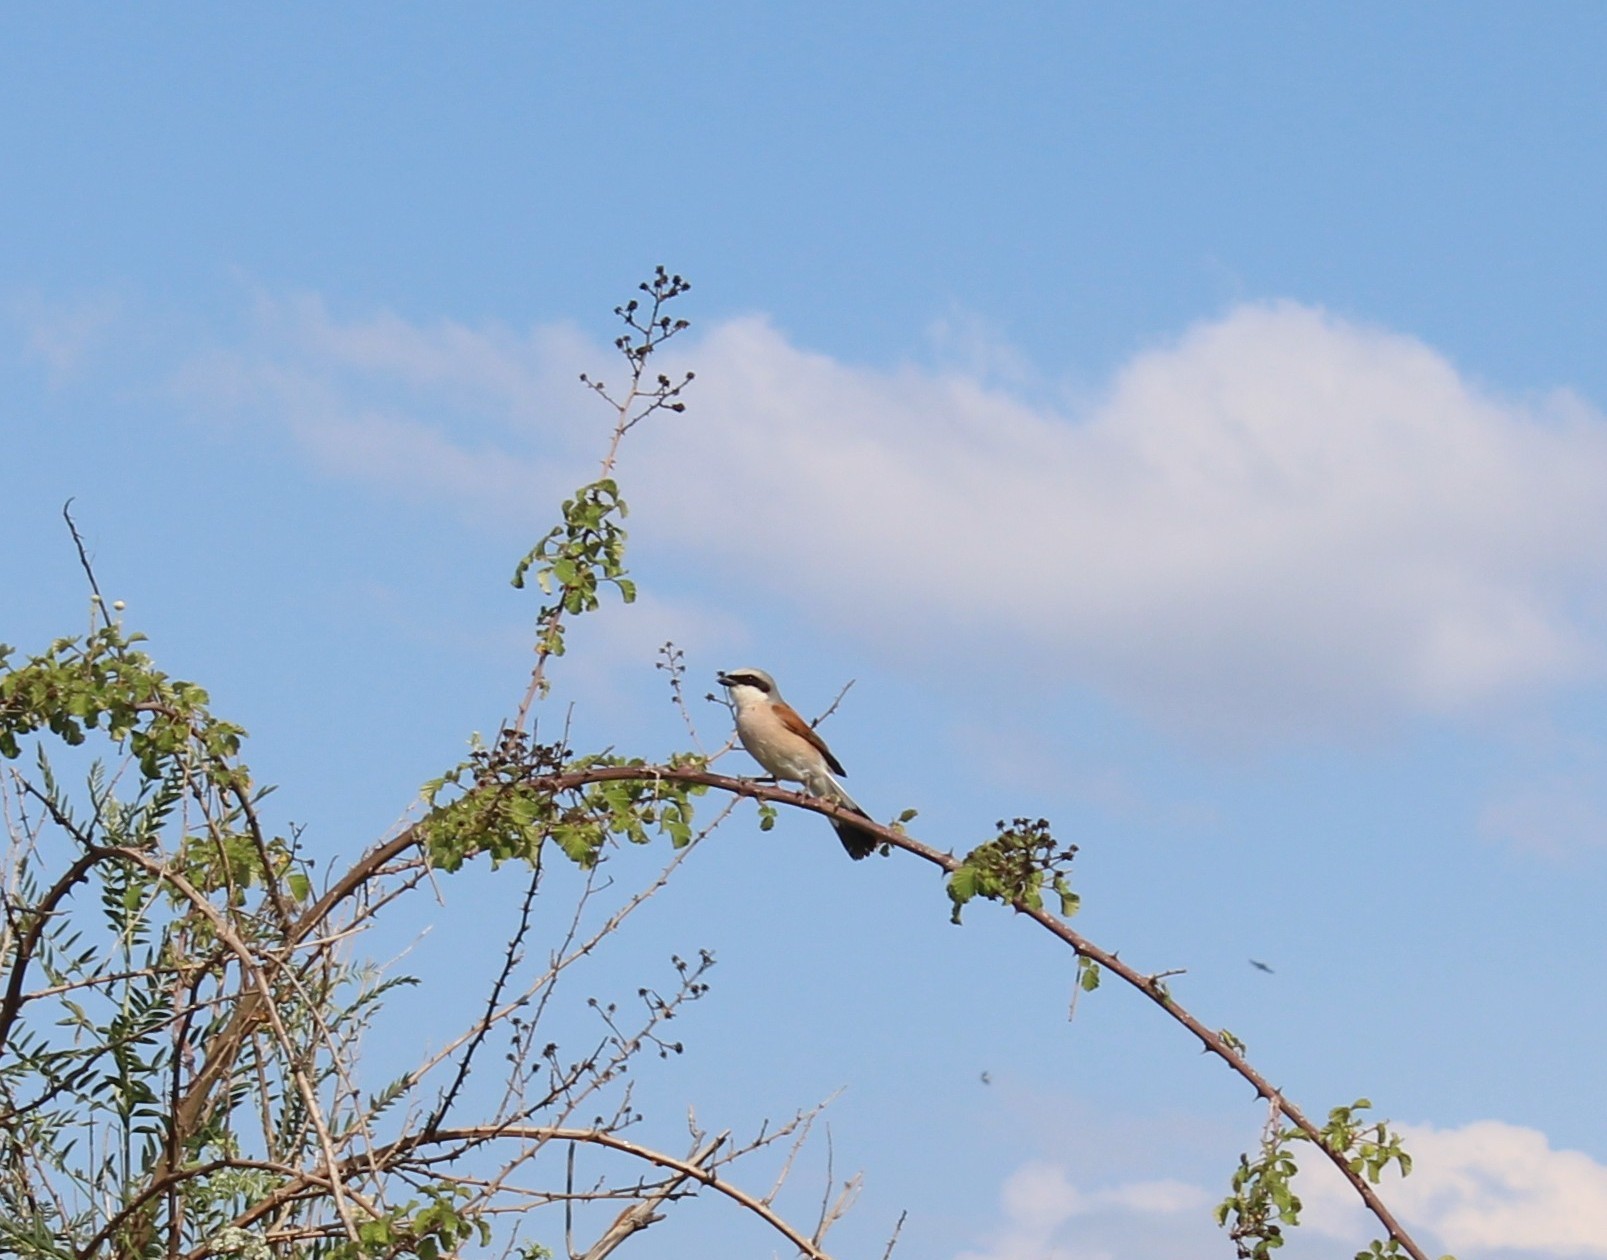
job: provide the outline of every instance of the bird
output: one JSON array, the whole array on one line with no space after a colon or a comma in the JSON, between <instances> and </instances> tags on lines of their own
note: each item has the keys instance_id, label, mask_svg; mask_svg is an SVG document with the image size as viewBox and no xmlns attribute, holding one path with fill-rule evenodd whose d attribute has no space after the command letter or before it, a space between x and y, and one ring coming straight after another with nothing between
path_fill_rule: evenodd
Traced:
<instances>
[{"instance_id":1,"label":"bird","mask_svg":"<svg viewBox=\"0 0 1607 1260\"><path fill-rule=\"evenodd\" d=\"M748 667L719 672L717 681L726 689L734 707L737 735L745 750L775 779L801 783L807 792L867 819L869 815L852 799L834 776L847 773L816 731L783 699L772 676L761 669ZM831 822L848 855L856 861L868 856L876 846L875 836L845 819L832 818Z\"/></svg>"},{"instance_id":2,"label":"bird","mask_svg":"<svg viewBox=\"0 0 1607 1260\"><path fill-rule=\"evenodd\" d=\"M1251 966L1262 972L1269 974L1274 973L1274 969L1267 964L1257 959L1252 958L1248 960Z\"/></svg>"}]
</instances>

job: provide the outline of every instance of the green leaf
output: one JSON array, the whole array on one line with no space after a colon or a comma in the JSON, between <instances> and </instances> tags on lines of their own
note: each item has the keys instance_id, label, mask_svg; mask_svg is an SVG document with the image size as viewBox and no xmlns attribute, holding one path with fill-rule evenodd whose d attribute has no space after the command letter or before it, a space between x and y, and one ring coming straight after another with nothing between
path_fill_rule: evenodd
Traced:
<instances>
[{"instance_id":1,"label":"green leaf","mask_svg":"<svg viewBox=\"0 0 1607 1260\"><path fill-rule=\"evenodd\" d=\"M577 823L573 822L560 825L553 830L553 837L561 849L576 865L588 869L595 865L602 841L602 835L594 822L587 820Z\"/></svg>"},{"instance_id":2,"label":"green leaf","mask_svg":"<svg viewBox=\"0 0 1607 1260\"><path fill-rule=\"evenodd\" d=\"M960 925L962 908L977 895L980 877L979 872L974 868L963 864L951 876L947 883L947 891L952 903L951 923Z\"/></svg>"}]
</instances>

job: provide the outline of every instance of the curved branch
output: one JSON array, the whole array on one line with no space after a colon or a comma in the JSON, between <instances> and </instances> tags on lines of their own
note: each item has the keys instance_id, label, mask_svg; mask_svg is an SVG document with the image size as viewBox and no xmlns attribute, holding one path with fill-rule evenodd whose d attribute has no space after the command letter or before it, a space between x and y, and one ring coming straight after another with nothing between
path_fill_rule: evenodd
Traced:
<instances>
[{"instance_id":1,"label":"curved branch","mask_svg":"<svg viewBox=\"0 0 1607 1260\"><path fill-rule=\"evenodd\" d=\"M1429 1260L1426 1254L1407 1233L1362 1174L1351 1167L1345 1155L1324 1142L1320 1128L1276 1088L1230 1042L1176 1002L1156 976L1146 974L1082 936L1049 911L1014 900L1011 907L1066 944L1079 956L1091 960L1140 992L1201 1041L1205 1050L1217 1056L1267 1100L1330 1160L1393 1240L1414 1260ZM693 769L661 766L653 767L598 767L536 780L556 793L595 782L626 779L657 779L704 786L760 800L793 806L852 824L884 843L925 861L952 875L963 863L954 854L933 848L897 829L872 822L817 797L753 781Z\"/></svg>"}]
</instances>

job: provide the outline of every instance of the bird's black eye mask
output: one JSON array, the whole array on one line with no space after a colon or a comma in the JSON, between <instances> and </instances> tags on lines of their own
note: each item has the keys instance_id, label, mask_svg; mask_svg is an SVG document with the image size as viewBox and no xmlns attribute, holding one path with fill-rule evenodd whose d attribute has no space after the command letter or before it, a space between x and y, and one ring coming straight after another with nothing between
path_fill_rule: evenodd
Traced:
<instances>
[{"instance_id":1,"label":"bird's black eye mask","mask_svg":"<svg viewBox=\"0 0 1607 1260\"><path fill-rule=\"evenodd\" d=\"M729 687L739 685L751 686L767 694L772 690L771 685L756 676L749 674L722 674L717 678L721 685Z\"/></svg>"}]
</instances>

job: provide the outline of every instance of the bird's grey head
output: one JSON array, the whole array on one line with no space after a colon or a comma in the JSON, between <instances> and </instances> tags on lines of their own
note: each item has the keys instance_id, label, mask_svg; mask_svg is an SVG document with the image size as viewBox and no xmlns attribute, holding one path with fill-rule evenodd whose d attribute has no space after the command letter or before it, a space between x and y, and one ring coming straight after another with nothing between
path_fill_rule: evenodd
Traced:
<instances>
[{"instance_id":1,"label":"bird's grey head","mask_svg":"<svg viewBox=\"0 0 1607 1260\"><path fill-rule=\"evenodd\" d=\"M734 697L739 694L739 689L751 688L756 692L765 696L774 698L778 695L774 679L766 672L760 669L748 667L719 672L717 679L720 684L733 692Z\"/></svg>"}]
</instances>

